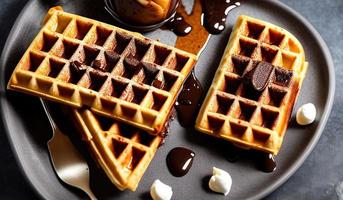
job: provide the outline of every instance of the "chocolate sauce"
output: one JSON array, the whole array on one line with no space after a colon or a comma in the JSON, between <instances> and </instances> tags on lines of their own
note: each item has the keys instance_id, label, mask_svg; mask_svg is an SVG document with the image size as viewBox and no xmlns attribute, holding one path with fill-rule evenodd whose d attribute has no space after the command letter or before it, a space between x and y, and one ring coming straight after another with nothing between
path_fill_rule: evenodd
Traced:
<instances>
[{"instance_id":1,"label":"chocolate sauce","mask_svg":"<svg viewBox=\"0 0 343 200\"><path fill-rule=\"evenodd\" d=\"M195 122L195 118L200 107L200 99L201 99L203 95L203 91L202 87L200 83L195 76L194 71L194 69L184 84L182 89L179 95L176 103L175 106L180 124L184 127L189 127L193 126Z\"/></svg>"},{"instance_id":2,"label":"chocolate sauce","mask_svg":"<svg viewBox=\"0 0 343 200\"><path fill-rule=\"evenodd\" d=\"M172 31L177 35L180 36L184 36L188 34L192 31L192 26L186 22L182 16L178 13L176 13L174 17L168 22L165 25L166 27Z\"/></svg>"},{"instance_id":3,"label":"chocolate sauce","mask_svg":"<svg viewBox=\"0 0 343 200\"><path fill-rule=\"evenodd\" d=\"M259 169L264 172L269 173L275 171L276 167L276 162L274 157L275 156L269 153L260 153L259 157L258 155L257 165L258 169Z\"/></svg>"},{"instance_id":4,"label":"chocolate sauce","mask_svg":"<svg viewBox=\"0 0 343 200\"><path fill-rule=\"evenodd\" d=\"M86 66L85 66L81 63L77 61L72 61L70 64L70 69L71 75L69 81L69 82L73 83L77 83L75 82L79 81L86 71Z\"/></svg>"},{"instance_id":5,"label":"chocolate sauce","mask_svg":"<svg viewBox=\"0 0 343 200\"><path fill-rule=\"evenodd\" d=\"M228 0L230 1L224 0L202 0L202 3L204 16L203 21L204 19L204 25L207 31L212 34L218 34L222 32L225 28L226 18L230 11L235 8L241 5L239 0Z\"/></svg>"},{"instance_id":6,"label":"chocolate sauce","mask_svg":"<svg viewBox=\"0 0 343 200\"><path fill-rule=\"evenodd\" d=\"M187 174L192 165L195 154L194 152L186 148L181 147L177 147L173 149L168 153L166 161L167 161L167 166L170 172L173 176L179 177L183 176Z\"/></svg>"}]
</instances>

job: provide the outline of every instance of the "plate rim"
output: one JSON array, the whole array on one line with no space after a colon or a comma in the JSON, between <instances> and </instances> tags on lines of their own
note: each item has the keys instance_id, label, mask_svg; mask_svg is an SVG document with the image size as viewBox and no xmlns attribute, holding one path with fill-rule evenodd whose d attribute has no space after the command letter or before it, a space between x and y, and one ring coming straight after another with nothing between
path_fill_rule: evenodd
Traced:
<instances>
[{"instance_id":1,"label":"plate rim","mask_svg":"<svg viewBox=\"0 0 343 200\"><path fill-rule=\"evenodd\" d=\"M314 38L321 48L324 57L327 64L328 77L328 93L326 97L326 100L322 115L313 137L310 138L309 144L304 150L302 154L294 161L292 165L277 181L261 192L256 194L253 198L256 199L260 199L270 194L287 181L302 165L312 151L321 136L331 113L335 92L335 73L333 60L329 49L322 37L309 21L296 11L282 2L274 0L263 0L271 2L275 5L296 18L300 23L304 24L306 29L307 29L313 34ZM2 94L0 104L0 111L1 121L13 154L18 167L25 180L36 195L42 199L48 198L46 197L50 196L42 192L36 182L29 178L28 169L25 169L24 165L20 159L20 156L13 142L5 115L3 111L7 105L7 101L2 99L7 97ZM20 12L15 21L8 35L0 57L0 70L4 72L4 64L8 62L8 53L9 55L8 47L13 39L13 35L17 35L19 31L18 27L20 20L29 7L36 1L34 0L29 0ZM0 82L0 90L6 94L6 83L3 81ZM5 79L4 73L0 73L0 81Z\"/></svg>"}]
</instances>

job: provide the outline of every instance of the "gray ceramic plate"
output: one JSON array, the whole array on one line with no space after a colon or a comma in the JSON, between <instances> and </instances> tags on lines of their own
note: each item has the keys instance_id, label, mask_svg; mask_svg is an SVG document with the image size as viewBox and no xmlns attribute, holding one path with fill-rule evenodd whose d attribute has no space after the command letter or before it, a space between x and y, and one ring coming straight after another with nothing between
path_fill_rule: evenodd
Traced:
<instances>
[{"instance_id":1,"label":"gray ceramic plate","mask_svg":"<svg viewBox=\"0 0 343 200\"><path fill-rule=\"evenodd\" d=\"M213 166L229 171L233 179L232 190L227 198L232 199L257 199L265 196L274 190L289 178L303 162L316 144L324 127L331 108L334 92L334 74L332 61L328 49L319 35L307 21L291 9L277 1L260 1L248 0L243 3L241 7L231 12L227 20L229 25L223 34L211 38L196 67L196 73L205 89L208 88L230 34L231 28L238 15L244 14L265 20L285 28L295 35L305 47L306 57L310 64L308 72L295 109L304 103L312 102L317 106L318 114L315 124L305 127L297 126L293 118L286 134L282 148L277 159L278 169L273 173L264 173L256 169L254 163L248 159L243 159L235 163L228 162L225 158L226 150L225 143L196 132L192 129L183 129L176 120L172 122L170 135L165 145L160 148L141 181L136 192L120 192L113 187L105 176L91 163L93 190L100 199L149 199L148 191L153 181L157 178L172 186L174 192L173 199L224 199L222 195L210 192L207 187L207 182ZM49 199L71 199L86 198L81 192L63 184L57 179L51 166L46 147L46 142L50 134L48 123L37 98L5 90L6 83L13 69L27 47L40 28L40 23L50 5L45 1L29 1L18 18L9 36L1 58L1 111L4 125L15 154L25 176L40 196ZM177 146L183 146L191 149L197 154L191 171L185 176L180 178L173 177L168 171L165 160L166 156L170 149ZM64 10L108 22L113 22L104 11L102 3L95 3L91 0L68 1L52 2L64 5ZM164 43L173 44L176 37L169 31L158 30L146 35L154 39L160 38ZM75 140L81 152L85 150L83 145Z\"/></svg>"}]
</instances>

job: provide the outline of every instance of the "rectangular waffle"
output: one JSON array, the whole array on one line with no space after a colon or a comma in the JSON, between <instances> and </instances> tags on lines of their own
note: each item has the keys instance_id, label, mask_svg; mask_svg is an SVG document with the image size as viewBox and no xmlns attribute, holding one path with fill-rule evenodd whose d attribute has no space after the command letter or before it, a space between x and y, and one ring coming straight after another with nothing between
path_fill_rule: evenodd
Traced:
<instances>
[{"instance_id":1,"label":"rectangular waffle","mask_svg":"<svg viewBox=\"0 0 343 200\"><path fill-rule=\"evenodd\" d=\"M240 16L236 23L216 74L196 120L196 129L201 132L227 140L231 141L235 144L244 148L252 148L270 153L277 154L281 146L282 142L292 110L302 84L307 68L307 64L303 48L298 40L291 34L285 30L272 24L246 16ZM254 65L266 62L273 65L271 75L267 86L263 91L259 92L253 90L243 83L243 77Z\"/></svg>"},{"instance_id":2,"label":"rectangular waffle","mask_svg":"<svg viewBox=\"0 0 343 200\"><path fill-rule=\"evenodd\" d=\"M135 191L150 162L154 156L159 145L162 140L162 136L154 136L136 128L114 120L109 118L102 117L86 109L73 109L72 112L82 134L84 140L86 141L95 161L101 166L109 178L118 189L123 190L128 189Z\"/></svg>"},{"instance_id":3,"label":"rectangular waffle","mask_svg":"<svg viewBox=\"0 0 343 200\"><path fill-rule=\"evenodd\" d=\"M127 123L154 134L162 132L167 121L179 91L185 79L189 74L196 61L196 56L186 52L144 37L140 34L124 30L114 26L76 15L64 12L59 6L49 10L44 25L17 65L8 84L8 89L16 90L55 101L77 108L87 106L96 113Z\"/></svg>"}]
</instances>

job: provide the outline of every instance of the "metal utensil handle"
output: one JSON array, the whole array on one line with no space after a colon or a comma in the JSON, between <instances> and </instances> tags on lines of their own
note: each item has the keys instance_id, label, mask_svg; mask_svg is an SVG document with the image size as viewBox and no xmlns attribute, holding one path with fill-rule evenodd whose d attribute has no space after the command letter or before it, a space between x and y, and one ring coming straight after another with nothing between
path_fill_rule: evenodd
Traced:
<instances>
[{"instance_id":1,"label":"metal utensil handle","mask_svg":"<svg viewBox=\"0 0 343 200\"><path fill-rule=\"evenodd\" d=\"M39 98L41 102L45 112L50 123L52 127L52 129L56 129L57 127L50 113L47 103L41 98Z\"/></svg>"}]
</instances>

